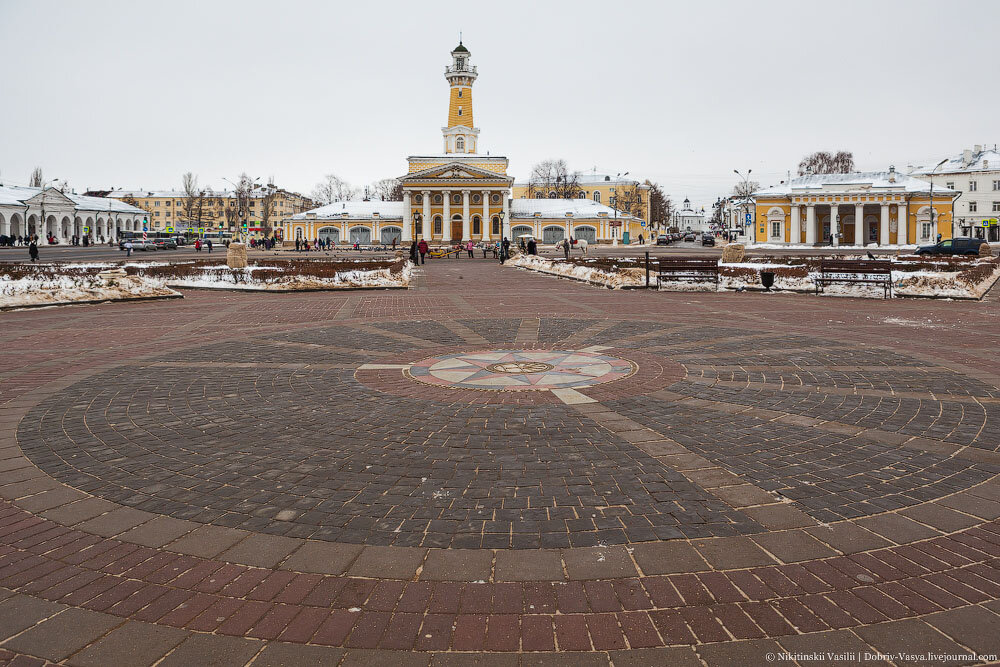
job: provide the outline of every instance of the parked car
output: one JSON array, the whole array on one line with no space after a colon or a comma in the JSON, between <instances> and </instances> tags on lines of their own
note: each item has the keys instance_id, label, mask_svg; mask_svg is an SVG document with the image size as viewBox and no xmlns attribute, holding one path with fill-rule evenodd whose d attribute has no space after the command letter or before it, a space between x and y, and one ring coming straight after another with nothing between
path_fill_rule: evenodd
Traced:
<instances>
[{"instance_id":1,"label":"parked car","mask_svg":"<svg viewBox=\"0 0 1000 667\"><path fill-rule=\"evenodd\" d=\"M701 242L703 246L715 246L715 236L710 233L706 232L702 234Z\"/></svg>"},{"instance_id":2,"label":"parked car","mask_svg":"<svg viewBox=\"0 0 1000 667\"><path fill-rule=\"evenodd\" d=\"M656 240L656 246L664 245L668 245L672 242L669 234L660 234Z\"/></svg>"},{"instance_id":3,"label":"parked car","mask_svg":"<svg viewBox=\"0 0 1000 667\"><path fill-rule=\"evenodd\" d=\"M162 249L177 249L178 245L175 239L171 238L158 238L151 241L155 244L157 250Z\"/></svg>"},{"instance_id":4,"label":"parked car","mask_svg":"<svg viewBox=\"0 0 1000 667\"><path fill-rule=\"evenodd\" d=\"M152 239L144 241L140 238L124 240L119 242L119 250L125 250L125 244L128 240L131 242L133 251L137 251L142 250L142 251L157 250L156 243Z\"/></svg>"},{"instance_id":5,"label":"parked car","mask_svg":"<svg viewBox=\"0 0 1000 667\"><path fill-rule=\"evenodd\" d=\"M688 242L693 242L697 240L697 235L693 232L688 232L684 237L683 241Z\"/></svg>"},{"instance_id":6,"label":"parked car","mask_svg":"<svg viewBox=\"0 0 1000 667\"><path fill-rule=\"evenodd\" d=\"M919 255L978 255L980 245L987 242L983 239L964 237L955 237L957 238L942 241L932 245L921 246L916 249L914 254Z\"/></svg>"}]
</instances>

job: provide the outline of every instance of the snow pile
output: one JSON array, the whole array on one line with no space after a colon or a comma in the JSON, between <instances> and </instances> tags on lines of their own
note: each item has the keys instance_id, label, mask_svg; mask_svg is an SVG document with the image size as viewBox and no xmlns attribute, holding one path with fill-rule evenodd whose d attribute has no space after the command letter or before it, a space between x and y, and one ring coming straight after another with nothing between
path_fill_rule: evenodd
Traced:
<instances>
[{"instance_id":1,"label":"snow pile","mask_svg":"<svg viewBox=\"0 0 1000 667\"><path fill-rule=\"evenodd\" d=\"M643 269L624 269L613 271L599 269L566 262L555 261L543 258L539 256L520 254L509 260L507 264L522 268L582 281L614 289L645 286L645 273Z\"/></svg>"},{"instance_id":2,"label":"snow pile","mask_svg":"<svg viewBox=\"0 0 1000 667\"><path fill-rule=\"evenodd\" d=\"M194 275L165 279L168 287L264 291L289 291L327 289L386 288L400 288L409 286L413 264L407 262L402 270L394 275L389 268L373 269L353 269L337 272L331 277L324 277L291 273L283 273L275 277L271 274L264 278L254 275L262 271L280 270L281 267L254 265L239 269L233 269L224 264L201 267Z\"/></svg>"},{"instance_id":3,"label":"snow pile","mask_svg":"<svg viewBox=\"0 0 1000 667\"><path fill-rule=\"evenodd\" d=\"M115 276L103 278L99 276L57 276L41 278L35 277L13 279L5 275L0 275L0 309L5 309L84 302L114 300L176 297L181 295L158 281L132 276Z\"/></svg>"}]
</instances>

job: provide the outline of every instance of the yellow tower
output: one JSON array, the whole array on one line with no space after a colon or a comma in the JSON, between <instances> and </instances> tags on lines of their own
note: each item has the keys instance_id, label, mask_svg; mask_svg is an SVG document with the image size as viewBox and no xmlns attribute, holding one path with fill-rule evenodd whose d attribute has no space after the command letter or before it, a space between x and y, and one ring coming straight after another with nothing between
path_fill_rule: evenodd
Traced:
<instances>
[{"instance_id":1,"label":"yellow tower","mask_svg":"<svg viewBox=\"0 0 1000 667\"><path fill-rule=\"evenodd\" d=\"M476 154L479 130L473 126L472 86L478 75L477 68L470 65L470 52L461 42L451 53L453 62L446 70L445 75L450 87L450 93L447 126L442 128L445 154L456 153Z\"/></svg>"}]
</instances>

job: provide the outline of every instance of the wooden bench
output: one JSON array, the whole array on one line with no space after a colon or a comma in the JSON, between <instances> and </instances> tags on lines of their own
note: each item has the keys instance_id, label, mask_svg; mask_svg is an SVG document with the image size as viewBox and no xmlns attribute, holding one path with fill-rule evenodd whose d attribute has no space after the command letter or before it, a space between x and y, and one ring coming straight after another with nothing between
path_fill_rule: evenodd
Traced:
<instances>
[{"instance_id":1,"label":"wooden bench","mask_svg":"<svg viewBox=\"0 0 1000 667\"><path fill-rule=\"evenodd\" d=\"M890 260L821 260L819 275L815 280L817 294L822 293L825 286L835 283L858 284L874 284L884 288L884 298L891 298L892 281Z\"/></svg>"},{"instance_id":2,"label":"wooden bench","mask_svg":"<svg viewBox=\"0 0 1000 667\"><path fill-rule=\"evenodd\" d=\"M662 282L674 280L709 281L714 283L717 290L719 279L719 271L718 260L714 259L661 257L657 259L656 272L658 289Z\"/></svg>"}]
</instances>

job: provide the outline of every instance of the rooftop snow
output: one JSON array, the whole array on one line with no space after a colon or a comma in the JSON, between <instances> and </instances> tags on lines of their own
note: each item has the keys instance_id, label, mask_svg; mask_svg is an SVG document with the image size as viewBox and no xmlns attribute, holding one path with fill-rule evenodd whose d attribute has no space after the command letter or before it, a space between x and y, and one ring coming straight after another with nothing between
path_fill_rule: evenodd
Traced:
<instances>
[{"instance_id":1,"label":"rooftop snow","mask_svg":"<svg viewBox=\"0 0 1000 667\"><path fill-rule=\"evenodd\" d=\"M836 174L814 174L793 178L787 183L760 190L755 195L756 197L785 196L796 194L831 192L846 192L855 193L867 191L884 191L914 193L928 192L930 188L929 182L899 173L881 172L856 172ZM953 190L937 187L934 191L943 194L955 194ZM891 176L895 177L895 182L890 181Z\"/></svg>"},{"instance_id":2,"label":"rooftop snow","mask_svg":"<svg viewBox=\"0 0 1000 667\"><path fill-rule=\"evenodd\" d=\"M603 211L609 219L615 217L614 208L585 199L530 199L520 198L512 200L510 214L512 219L532 219L537 211L544 218L562 218L571 212L575 218L597 218ZM380 219L389 219L402 220L405 205L400 201L374 201L359 201L337 202L309 211L292 216L291 220L321 219L325 220L350 219L371 219L374 213L378 213ZM452 213L461 212L461 205L452 205ZM617 218L625 218L630 217L619 210ZM471 214L477 214L474 204L471 209Z\"/></svg>"},{"instance_id":3,"label":"rooftop snow","mask_svg":"<svg viewBox=\"0 0 1000 667\"><path fill-rule=\"evenodd\" d=\"M75 203L74 210L87 211L104 211L124 213L146 213L141 209L137 208L123 202L113 199L80 195L73 193L61 193ZM42 192L41 188L22 186L0 186L0 205L17 206L24 206L27 200Z\"/></svg>"},{"instance_id":4,"label":"rooftop snow","mask_svg":"<svg viewBox=\"0 0 1000 667\"><path fill-rule=\"evenodd\" d=\"M971 161L966 165L963 153L949 159L938 168L928 165L916 167L908 172L913 175L922 175L960 173L979 171L1000 171L1000 152L996 148L972 152Z\"/></svg>"}]
</instances>

